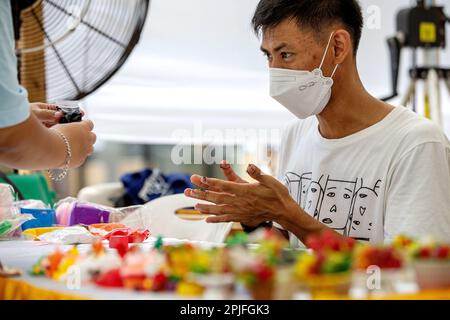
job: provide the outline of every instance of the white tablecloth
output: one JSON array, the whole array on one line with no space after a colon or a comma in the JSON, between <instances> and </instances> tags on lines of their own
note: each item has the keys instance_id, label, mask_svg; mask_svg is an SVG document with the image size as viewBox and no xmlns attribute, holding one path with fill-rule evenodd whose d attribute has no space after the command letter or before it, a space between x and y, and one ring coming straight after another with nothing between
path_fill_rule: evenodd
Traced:
<instances>
[{"instance_id":1,"label":"white tablecloth","mask_svg":"<svg viewBox=\"0 0 450 320\"><path fill-rule=\"evenodd\" d=\"M63 282L56 282L44 277L36 277L28 274L34 264L38 261L40 257L45 256L55 251L56 246L35 241L0 241L0 261L7 266L20 269L24 273L19 279L23 280L37 287L71 295L93 299L118 300L178 300L183 299L196 300L200 297L181 297L172 293L164 293L136 292L124 289L104 289L94 285L82 285L80 289L72 290ZM224 244L221 244L172 239L164 239L164 243L168 245L174 245L188 242L205 247L216 247ZM409 281L398 284L397 289L398 293L408 294L417 293L417 285ZM145 243L139 245L144 250L150 250L153 246L156 238L148 238ZM364 292L360 292L359 288L353 288L350 295L355 298L363 298ZM90 249L90 245L78 245L79 253L85 253ZM62 251L68 250L73 246L59 246ZM244 296L240 297L236 296L235 299L247 299ZM104 246L107 247L107 241ZM309 299L307 297L300 299Z\"/></svg>"},{"instance_id":2,"label":"white tablecloth","mask_svg":"<svg viewBox=\"0 0 450 320\"><path fill-rule=\"evenodd\" d=\"M16 279L23 280L37 287L71 295L95 299L120 300L151 300L155 299L160 300L168 300L181 299L181 297L172 293L161 293L135 292L124 289L104 289L94 285L81 285L81 289L69 289L67 285L63 282L56 282L44 277L38 277L29 275L32 266L38 261L40 257L48 255L56 250L55 244L43 244L37 241L0 241L0 260L2 264L12 268L18 268L23 272L22 276ZM139 245L145 250L150 250L156 239L154 238L148 238L145 243ZM164 239L164 244L180 244L188 241L172 239ZM201 242L190 242L206 247L213 247L220 246L220 244ZM79 245L78 248L81 254L90 250L90 245ZM62 251L68 250L73 246L59 246ZM192 297L192 299L198 299L198 297ZM105 241L105 247L107 246Z\"/></svg>"}]
</instances>

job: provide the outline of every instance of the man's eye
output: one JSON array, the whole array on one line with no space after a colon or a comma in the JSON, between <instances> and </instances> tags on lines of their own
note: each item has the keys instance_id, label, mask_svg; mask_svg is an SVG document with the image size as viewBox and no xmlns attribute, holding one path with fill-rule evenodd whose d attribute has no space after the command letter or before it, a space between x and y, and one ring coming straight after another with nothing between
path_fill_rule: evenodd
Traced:
<instances>
[{"instance_id":1,"label":"man's eye","mask_svg":"<svg viewBox=\"0 0 450 320\"><path fill-rule=\"evenodd\" d=\"M282 53L281 54L282 59L289 59L289 58L293 56L291 55L293 54L284 52Z\"/></svg>"},{"instance_id":2,"label":"man's eye","mask_svg":"<svg viewBox=\"0 0 450 320\"><path fill-rule=\"evenodd\" d=\"M266 58L269 62L272 58L272 56L271 55L267 53L263 53L263 54Z\"/></svg>"}]
</instances>

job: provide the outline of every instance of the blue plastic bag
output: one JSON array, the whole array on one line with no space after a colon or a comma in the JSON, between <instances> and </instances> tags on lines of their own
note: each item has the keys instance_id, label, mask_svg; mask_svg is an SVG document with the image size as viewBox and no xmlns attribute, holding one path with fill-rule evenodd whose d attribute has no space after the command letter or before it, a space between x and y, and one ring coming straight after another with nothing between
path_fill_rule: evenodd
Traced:
<instances>
[{"instance_id":1,"label":"blue plastic bag","mask_svg":"<svg viewBox=\"0 0 450 320\"><path fill-rule=\"evenodd\" d=\"M190 174L181 173L167 174L163 174L157 169L146 169L139 172L123 175L121 180L125 189L125 203L127 206L136 205L141 205L162 196L183 193L186 188L194 188L194 187L190 180Z\"/></svg>"}]
</instances>

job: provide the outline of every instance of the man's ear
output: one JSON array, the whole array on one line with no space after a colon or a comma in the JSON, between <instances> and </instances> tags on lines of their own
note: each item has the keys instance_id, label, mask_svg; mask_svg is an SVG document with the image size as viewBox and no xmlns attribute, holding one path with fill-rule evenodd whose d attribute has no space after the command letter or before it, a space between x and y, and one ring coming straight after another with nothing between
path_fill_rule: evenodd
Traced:
<instances>
[{"instance_id":1,"label":"man's ear","mask_svg":"<svg viewBox=\"0 0 450 320\"><path fill-rule=\"evenodd\" d=\"M351 55L353 51L352 44L352 40L351 36L349 32L343 29L340 29L335 32L334 37L333 44L334 42L334 64L342 64L348 56L350 53Z\"/></svg>"}]
</instances>

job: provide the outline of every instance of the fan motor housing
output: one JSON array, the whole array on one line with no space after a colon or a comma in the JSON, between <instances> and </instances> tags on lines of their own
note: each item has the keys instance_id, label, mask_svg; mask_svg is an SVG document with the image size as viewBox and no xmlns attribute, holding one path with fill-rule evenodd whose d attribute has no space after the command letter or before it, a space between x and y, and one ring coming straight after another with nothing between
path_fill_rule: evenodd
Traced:
<instances>
[{"instance_id":1,"label":"fan motor housing","mask_svg":"<svg viewBox=\"0 0 450 320\"><path fill-rule=\"evenodd\" d=\"M20 10L21 11L26 9L31 6L35 3L41 0L13 0L10 2L16 2Z\"/></svg>"}]
</instances>

